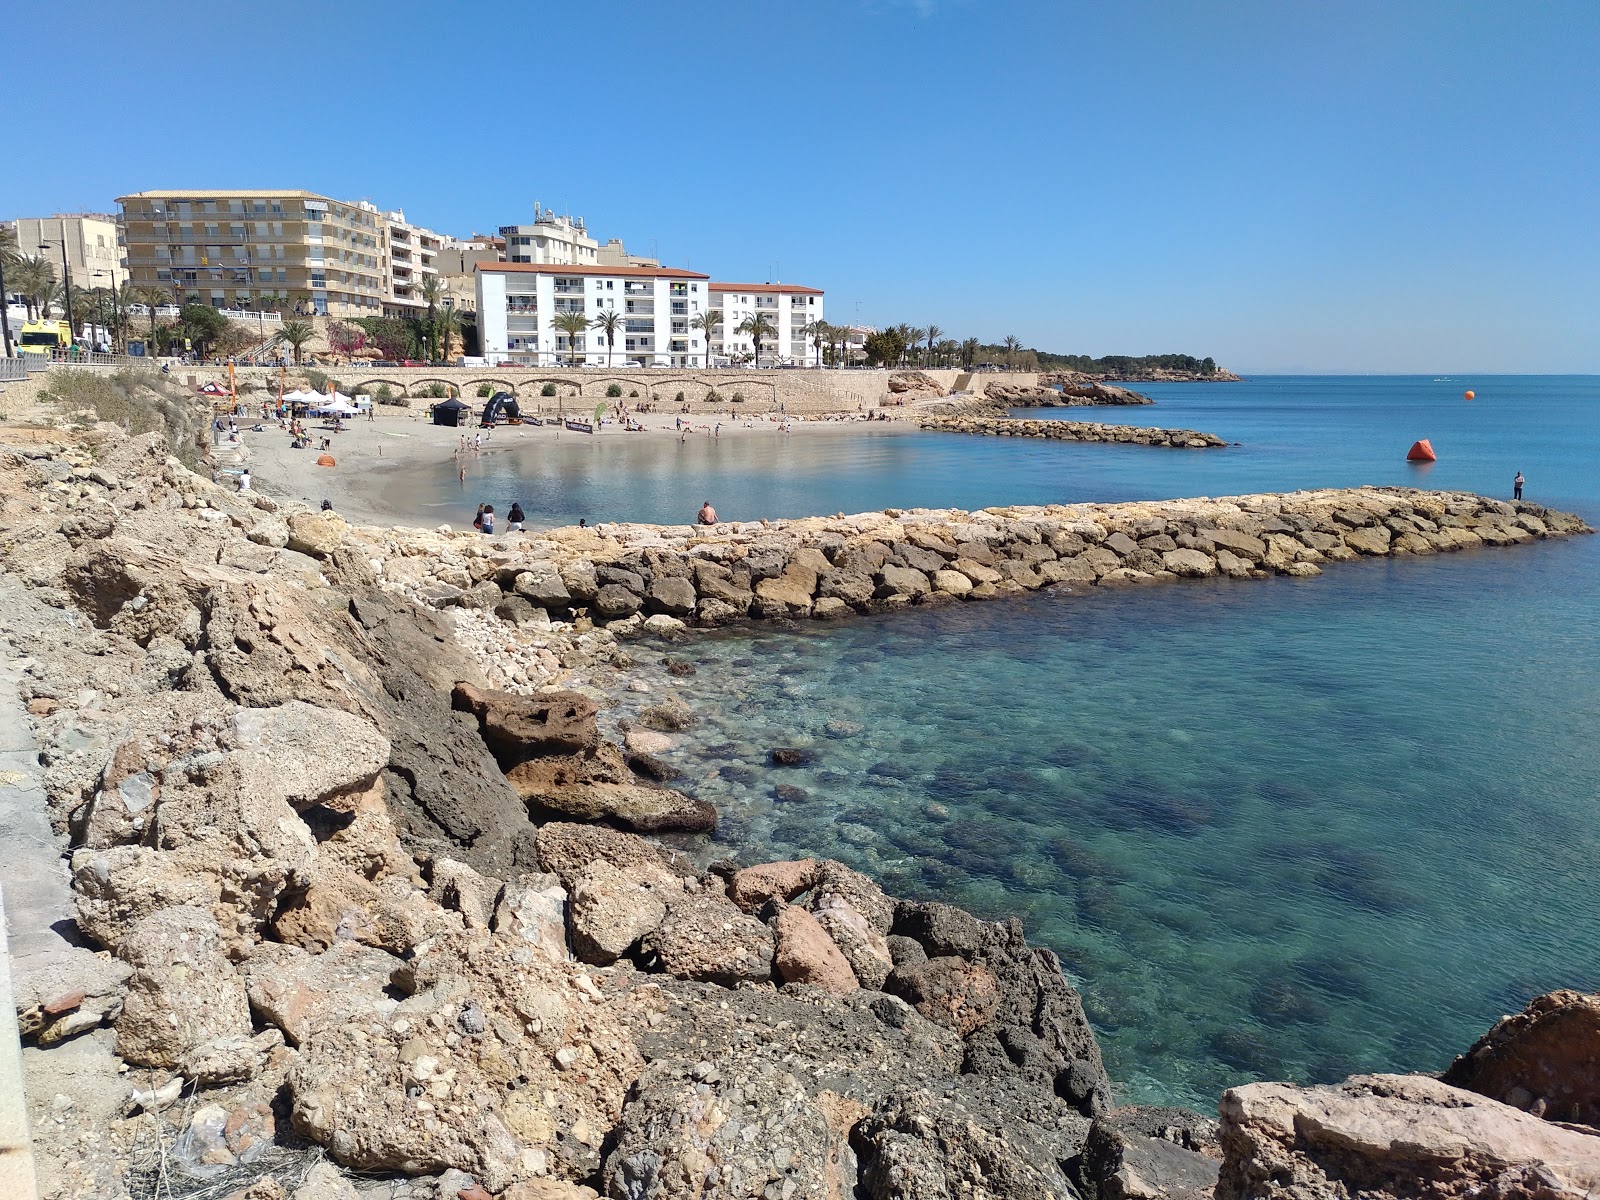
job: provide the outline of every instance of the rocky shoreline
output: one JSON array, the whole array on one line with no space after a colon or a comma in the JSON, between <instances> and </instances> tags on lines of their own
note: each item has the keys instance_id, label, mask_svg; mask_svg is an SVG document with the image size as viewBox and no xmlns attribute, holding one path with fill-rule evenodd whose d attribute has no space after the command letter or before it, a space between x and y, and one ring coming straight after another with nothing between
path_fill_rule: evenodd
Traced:
<instances>
[{"instance_id":1,"label":"rocky shoreline","mask_svg":"<svg viewBox=\"0 0 1600 1200\"><path fill-rule=\"evenodd\" d=\"M121 1197L234 1183L239 1200L351 1200L351 1171L387 1177L385 1195L416 1200L912 1197L1334 1196L1352 1178L1373 1194L1576 1195L1600 1182L1599 1139L1570 1124L1594 1119L1571 1043L1600 1027L1594 1000L1562 993L1487 1038L1445 1084L1408 1077L1358 1077L1335 1089L1258 1084L1228 1092L1218 1121L1181 1110L1118 1108L1078 995L1049 951L1028 944L1019 922L987 923L948 905L897 900L845 865L824 860L699 867L646 835L703 831L716 814L679 792L645 746L608 743L588 697L551 686L630 659L618 636L683 636L688 623L832 616L1026 592L1219 576L1314 575L1326 561L1512 544L1588 530L1577 517L1455 493L1376 489L1140 504L872 514L699 529L620 525L494 540L468 533L372 529L214 485L168 457L162 440L103 428L70 446L40 438L0 446L0 621L21 665L54 828L70 864L81 946L57 973L17 981L45 1196ZM95 1096L96 1119L72 1118L74 1096Z\"/></svg>"},{"instance_id":2,"label":"rocky shoreline","mask_svg":"<svg viewBox=\"0 0 1600 1200\"><path fill-rule=\"evenodd\" d=\"M923 430L988 436L1017 437L1079 442L1128 444L1172 448L1222 448L1229 444L1217 435L1190 430L1114 425L1093 422L1063 421L1037 421L1009 417L961 416L929 416L919 422Z\"/></svg>"},{"instance_id":3,"label":"rocky shoreline","mask_svg":"<svg viewBox=\"0 0 1600 1200\"><path fill-rule=\"evenodd\" d=\"M1052 407L1139 406L1154 404L1152 398L1127 389L1100 382L1085 382L1081 380L1056 376L1044 376L1036 386L989 384L983 390L984 397L992 403L1005 407Z\"/></svg>"}]
</instances>

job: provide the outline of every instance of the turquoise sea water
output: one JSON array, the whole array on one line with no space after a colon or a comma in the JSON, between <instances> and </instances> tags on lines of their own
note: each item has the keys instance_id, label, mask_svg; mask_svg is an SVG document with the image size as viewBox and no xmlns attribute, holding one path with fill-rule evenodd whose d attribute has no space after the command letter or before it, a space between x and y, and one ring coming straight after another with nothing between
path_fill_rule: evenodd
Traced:
<instances>
[{"instance_id":1,"label":"turquoise sea water","mask_svg":"<svg viewBox=\"0 0 1600 1200\"><path fill-rule=\"evenodd\" d=\"M1319 579L1208 583L916 611L824 627L717 633L670 652L697 667L691 678L668 677L654 649L643 660L655 694L680 693L703 717L671 756L725 816L719 837L744 858L828 853L870 871L899 893L945 898L993 917L1016 911L1078 979L1125 1098L1212 1107L1221 1088L1250 1078L1333 1079L1359 1069L1439 1070L1499 1015L1546 988L1600 983L1600 536L1450 556L1337 565ZM679 519L709 494L729 516L786 515L879 507L1179 496L1374 482L1465 488L1504 495L1519 468L1532 498L1600 518L1600 379L1263 379L1244 384L1149 386L1159 405L1127 414L1144 423L1206 428L1244 445L1188 452L915 434L724 441L679 457L675 446L565 444L535 467L550 488L541 512ZM1402 458L1415 438L1431 437L1441 462L1421 472ZM779 744L813 751L804 767L769 768L765 753Z\"/></svg>"}]
</instances>

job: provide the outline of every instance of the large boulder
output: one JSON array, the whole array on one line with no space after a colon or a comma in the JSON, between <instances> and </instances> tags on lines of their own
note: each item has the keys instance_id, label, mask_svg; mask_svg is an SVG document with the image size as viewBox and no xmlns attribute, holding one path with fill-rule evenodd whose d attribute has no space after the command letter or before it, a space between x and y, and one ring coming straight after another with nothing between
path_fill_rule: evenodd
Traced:
<instances>
[{"instance_id":1,"label":"large boulder","mask_svg":"<svg viewBox=\"0 0 1600 1200\"><path fill-rule=\"evenodd\" d=\"M290 1046L302 1046L317 1026L388 1015L398 1003L387 991L402 961L387 952L352 942L341 942L318 955L291 946L265 941L242 968L251 1011L260 1020L279 1029Z\"/></svg>"},{"instance_id":2,"label":"large boulder","mask_svg":"<svg viewBox=\"0 0 1600 1200\"><path fill-rule=\"evenodd\" d=\"M1215 1193L1217 1200L1314 1200L1375 1195L1405 1198L1479 1197L1578 1200L1600 1190L1600 1137L1544 1121L1503 1104L1424 1076L1355 1075L1340 1085L1302 1088L1280 1083L1260 1083L1228 1090L1220 1102L1223 1160Z\"/></svg>"},{"instance_id":3,"label":"large boulder","mask_svg":"<svg viewBox=\"0 0 1600 1200\"><path fill-rule=\"evenodd\" d=\"M569 890L590 863L601 859L615 866L625 868L636 864L671 865L673 858L671 853L637 835L601 826L564 822L552 822L539 827L535 841L540 866L558 877Z\"/></svg>"},{"instance_id":4,"label":"large boulder","mask_svg":"<svg viewBox=\"0 0 1600 1200\"><path fill-rule=\"evenodd\" d=\"M507 780L537 816L582 821L608 821L639 832L708 832L716 827L716 809L708 802L670 789L639 784L615 747L605 744L600 753L561 759L539 759L518 764L507 773Z\"/></svg>"},{"instance_id":5,"label":"large boulder","mask_svg":"<svg viewBox=\"0 0 1600 1200\"><path fill-rule=\"evenodd\" d=\"M1182 1109L1126 1108L1100 1115L1092 1124L1077 1168L1081 1191L1097 1200L1211 1200L1221 1163L1217 1121Z\"/></svg>"},{"instance_id":6,"label":"large boulder","mask_svg":"<svg viewBox=\"0 0 1600 1200\"><path fill-rule=\"evenodd\" d=\"M468 682L457 682L452 693L452 707L475 717L485 742L504 772L524 761L542 756L575 754L594 747L599 740L596 703L577 692L557 692L528 696L477 687Z\"/></svg>"},{"instance_id":7,"label":"large boulder","mask_svg":"<svg viewBox=\"0 0 1600 1200\"><path fill-rule=\"evenodd\" d=\"M290 516L287 521L288 530L287 545L290 550L320 558L327 558L339 549L348 527L342 518L333 513L321 512L300 512Z\"/></svg>"},{"instance_id":8,"label":"large boulder","mask_svg":"<svg viewBox=\"0 0 1600 1200\"><path fill-rule=\"evenodd\" d=\"M1464 1054L1455 1059L1442 1077L1447 1084L1473 1091L1544 1118L1600 1127L1600 995L1562 990L1533 999L1522 1013L1503 1018Z\"/></svg>"},{"instance_id":9,"label":"large boulder","mask_svg":"<svg viewBox=\"0 0 1600 1200\"><path fill-rule=\"evenodd\" d=\"M734 873L729 886L729 897L744 911L751 912L774 898L789 902L812 887L818 875L818 862L812 858L802 860L770 862L742 869Z\"/></svg>"},{"instance_id":10,"label":"large boulder","mask_svg":"<svg viewBox=\"0 0 1600 1200\"><path fill-rule=\"evenodd\" d=\"M650 1064L631 1090L601 1176L606 1196L619 1200L716 1197L720 1200L840 1200L855 1193L855 1160L844 1137L831 1127L827 1110L794 1075L770 1064L736 1055L692 1064L670 1060Z\"/></svg>"},{"instance_id":11,"label":"large boulder","mask_svg":"<svg viewBox=\"0 0 1600 1200\"><path fill-rule=\"evenodd\" d=\"M998 986L992 973L983 967L956 956L940 956L920 963L897 966L887 977L884 990L907 1001L928 1020L948 1026L964 1037L978 1029L994 1016L999 1004Z\"/></svg>"},{"instance_id":12,"label":"large boulder","mask_svg":"<svg viewBox=\"0 0 1600 1200\"><path fill-rule=\"evenodd\" d=\"M640 867L621 869L601 859L589 864L575 881L568 913L573 951L581 961L606 966L615 961L660 924L666 913L666 903L657 893L636 879Z\"/></svg>"},{"instance_id":13,"label":"large boulder","mask_svg":"<svg viewBox=\"0 0 1600 1200\"><path fill-rule=\"evenodd\" d=\"M743 981L763 981L771 978L774 949L773 933L766 924L741 912L727 897L709 892L688 896L670 905L663 923L644 938L643 948L657 957L661 969L680 978L709 981L731 986Z\"/></svg>"},{"instance_id":14,"label":"large boulder","mask_svg":"<svg viewBox=\"0 0 1600 1200\"><path fill-rule=\"evenodd\" d=\"M115 1023L117 1054L132 1064L169 1069L182 1069L220 1049L237 1048L248 1042L254 1033L245 986L223 951L222 931L210 914L190 906L176 906L143 917L120 942L118 955L133 968L122 1010Z\"/></svg>"},{"instance_id":15,"label":"large boulder","mask_svg":"<svg viewBox=\"0 0 1600 1200\"><path fill-rule=\"evenodd\" d=\"M835 996L845 996L858 989L859 984L848 960L812 914L804 909L785 905L778 914L774 924L776 943L774 966L777 977L786 983L807 984L818 987Z\"/></svg>"}]
</instances>

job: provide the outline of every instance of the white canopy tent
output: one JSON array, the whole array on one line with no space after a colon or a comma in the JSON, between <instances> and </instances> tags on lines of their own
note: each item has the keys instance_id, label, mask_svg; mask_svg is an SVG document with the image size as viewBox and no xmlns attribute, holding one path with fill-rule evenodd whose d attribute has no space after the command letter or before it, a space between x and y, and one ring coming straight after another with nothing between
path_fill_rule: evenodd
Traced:
<instances>
[{"instance_id":1,"label":"white canopy tent","mask_svg":"<svg viewBox=\"0 0 1600 1200\"><path fill-rule=\"evenodd\" d=\"M333 393L322 398L323 403L313 406L311 411L337 415L357 415L361 410L353 404L349 396L339 393Z\"/></svg>"},{"instance_id":2,"label":"white canopy tent","mask_svg":"<svg viewBox=\"0 0 1600 1200\"><path fill-rule=\"evenodd\" d=\"M326 398L322 393L306 390L297 389L284 394L283 400L290 403L316 404Z\"/></svg>"}]
</instances>

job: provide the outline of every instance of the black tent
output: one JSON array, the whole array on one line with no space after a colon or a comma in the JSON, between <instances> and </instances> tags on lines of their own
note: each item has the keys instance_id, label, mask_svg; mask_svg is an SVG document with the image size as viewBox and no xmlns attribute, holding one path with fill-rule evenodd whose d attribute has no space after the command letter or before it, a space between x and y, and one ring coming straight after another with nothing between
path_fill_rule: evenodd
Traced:
<instances>
[{"instance_id":1,"label":"black tent","mask_svg":"<svg viewBox=\"0 0 1600 1200\"><path fill-rule=\"evenodd\" d=\"M491 426L500 420L521 420L519 404L510 392L501 391L493 394L485 405L480 418L481 424L486 427Z\"/></svg>"},{"instance_id":2,"label":"black tent","mask_svg":"<svg viewBox=\"0 0 1600 1200\"><path fill-rule=\"evenodd\" d=\"M453 397L435 404L431 407L432 421L434 425L455 427L463 423L463 414L470 414L470 406Z\"/></svg>"}]
</instances>

